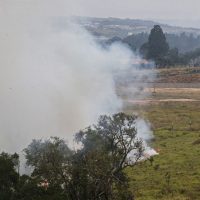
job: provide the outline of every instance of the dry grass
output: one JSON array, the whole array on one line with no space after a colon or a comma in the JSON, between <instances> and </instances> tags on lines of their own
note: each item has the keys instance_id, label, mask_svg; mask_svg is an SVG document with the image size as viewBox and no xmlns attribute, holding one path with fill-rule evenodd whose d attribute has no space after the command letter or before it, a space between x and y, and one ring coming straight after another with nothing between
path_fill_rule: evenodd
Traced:
<instances>
[{"instance_id":1,"label":"dry grass","mask_svg":"<svg viewBox=\"0 0 200 200\"><path fill-rule=\"evenodd\" d=\"M177 84L167 83L165 84L173 87L156 87L156 93L153 88L144 89L145 93L151 95L147 98L142 99L132 99L127 96L123 96L124 100L124 112L131 114L137 112L151 123L155 138L151 145L156 149L160 149L159 156L154 157L153 165L148 161L141 163L136 168L127 170L131 181L130 188L135 194L137 200L200 200L200 158L199 160L200 150L200 89L198 85L200 82L200 78L198 83L193 82L187 83L182 83L182 87L175 87ZM161 73L176 76L177 72L183 74L180 76L187 76L186 72L188 69L182 69L169 70L171 69L161 70ZM170 176L168 181L167 174ZM192 83L194 87L190 87Z\"/></svg>"}]
</instances>

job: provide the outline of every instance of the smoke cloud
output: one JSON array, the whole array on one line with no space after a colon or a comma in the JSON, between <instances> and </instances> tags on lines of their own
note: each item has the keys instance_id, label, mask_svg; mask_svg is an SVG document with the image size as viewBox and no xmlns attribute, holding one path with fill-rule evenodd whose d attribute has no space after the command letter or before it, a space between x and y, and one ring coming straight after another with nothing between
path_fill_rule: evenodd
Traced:
<instances>
[{"instance_id":1,"label":"smoke cloud","mask_svg":"<svg viewBox=\"0 0 200 200\"><path fill-rule=\"evenodd\" d=\"M69 15L68 11L72 9L61 0L53 1L35 0L23 1L2 0L0 3L1 12L0 17L1 28L0 35L0 136L0 151L19 152L29 144L32 139L45 138L52 136L58 136L71 141L75 132L95 122L100 114L111 114L122 110L122 101L116 93L114 75L121 70L125 70L129 68L135 58L129 49L119 44L115 44L107 49L103 49L87 31L75 24L67 22L65 27L60 27L56 23L57 17ZM140 70L134 68L134 74L142 74ZM143 135L141 128L140 135Z\"/></svg>"}]
</instances>

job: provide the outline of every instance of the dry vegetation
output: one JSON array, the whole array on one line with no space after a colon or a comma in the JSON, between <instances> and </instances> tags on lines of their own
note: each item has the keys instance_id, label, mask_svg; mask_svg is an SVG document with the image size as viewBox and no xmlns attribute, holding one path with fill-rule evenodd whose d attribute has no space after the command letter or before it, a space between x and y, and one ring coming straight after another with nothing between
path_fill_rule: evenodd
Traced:
<instances>
[{"instance_id":1,"label":"dry vegetation","mask_svg":"<svg viewBox=\"0 0 200 200\"><path fill-rule=\"evenodd\" d=\"M159 83L196 83L200 84L199 79L200 81L200 67L180 67L180 68L162 69L159 70L156 82Z\"/></svg>"},{"instance_id":2,"label":"dry vegetation","mask_svg":"<svg viewBox=\"0 0 200 200\"><path fill-rule=\"evenodd\" d=\"M131 180L131 188L135 193L138 200L200 200L200 134L200 68L177 68L175 69L164 69L159 71L158 78L156 81L155 88L146 88L145 91L152 95L148 98L133 100L124 95L125 105L125 111L128 113L132 113L136 111L150 121L154 132L155 138L151 145L156 149L159 150L159 156L153 157L153 162L147 161L140 164L137 168L126 170Z\"/></svg>"}]
</instances>

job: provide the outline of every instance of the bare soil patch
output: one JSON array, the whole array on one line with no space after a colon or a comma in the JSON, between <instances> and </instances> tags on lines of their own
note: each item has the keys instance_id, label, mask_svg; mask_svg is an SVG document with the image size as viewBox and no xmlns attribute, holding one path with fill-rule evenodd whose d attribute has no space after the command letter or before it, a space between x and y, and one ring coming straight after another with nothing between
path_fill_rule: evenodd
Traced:
<instances>
[{"instance_id":1,"label":"bare soil patch","mask_svg":"<svg viewBox=\"0 0 200 200\"><path fill-rule=\"evenodd\" d=\"M130 103L143 105L147 104L151 104L154 103L152 104L156 103L155 104L163 102L200 102L200 100L194 99L145 99L143 100L126 100L126 102Z\"/></svg>"}]
</instances>

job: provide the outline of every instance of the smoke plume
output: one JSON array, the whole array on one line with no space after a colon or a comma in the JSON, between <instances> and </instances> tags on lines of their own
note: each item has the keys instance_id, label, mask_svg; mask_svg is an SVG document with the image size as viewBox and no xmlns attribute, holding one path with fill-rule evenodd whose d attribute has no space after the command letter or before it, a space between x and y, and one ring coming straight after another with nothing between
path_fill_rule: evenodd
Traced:
<instances>
[{"instance_id":1,"label":"smoke plume","mask_svg":"<svg viewBox=\"0 0 200 200\"><path fill-rule=\"evenodd\" d=\"M58 136L71 141L73 137L73 133L95 122L100 114L111 114L122 110L122 101L116 93L114 75L121 70L126 70L131 66L135 57L129 49L119 44L115 44L107 49L103 49L87 31L75 24L67 22L65 27L60 27L56 23L60 16L67 16L70 9L62 0L53 1L37 0L24 1L1 0L0 5L1 12L0 17L1 28L0 35L0 145L0 151L19 152L29 144L32 139L45 138L52 136ZM136 76L142 73L139 69L132 69ZM143 135L140 130L140 135Z\"/></svg>"}]
</instances>

